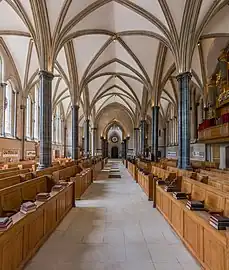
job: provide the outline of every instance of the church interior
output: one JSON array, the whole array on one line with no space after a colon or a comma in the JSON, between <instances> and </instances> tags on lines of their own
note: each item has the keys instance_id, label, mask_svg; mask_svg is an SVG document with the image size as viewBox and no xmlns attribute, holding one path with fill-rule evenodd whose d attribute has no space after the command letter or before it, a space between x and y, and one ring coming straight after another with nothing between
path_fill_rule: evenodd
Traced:
<instances>
[{"instance_id":1,"label":"church interior","mask_svg":"<svg viewBox=\"0 0 229 270\"><path fill-rule=\"evenodd\" d=\"M0 270L93 270L190 270L200 269L215 270L229 270L229 164L229 0L8 0L0 0Z\"/></svg>"}]
</instances>

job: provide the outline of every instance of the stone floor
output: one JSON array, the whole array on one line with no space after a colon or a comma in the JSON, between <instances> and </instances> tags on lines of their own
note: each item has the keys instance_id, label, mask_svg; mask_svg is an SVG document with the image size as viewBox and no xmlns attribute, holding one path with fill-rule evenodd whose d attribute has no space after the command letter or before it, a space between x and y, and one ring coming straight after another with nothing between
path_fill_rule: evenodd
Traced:
<instances>
[{"instance_id":1,"label":"stone floor","mask_svg":"<svg viewBox=\"0 0 229 270\"><path fill-rule=\"evenodd\" d=\"M72 209L71 211L28 265L25 269L28 270L156 270L196 270L200 268L159 212L152 207L152 203L148 202L145 195L134 181L121 163L118 164L122 178L116 179L108 179L109 170L117 167L117 162L110 161L105 169L87 191L81 201L77 201L77 208Z\"/></svg>"}]
</instances>

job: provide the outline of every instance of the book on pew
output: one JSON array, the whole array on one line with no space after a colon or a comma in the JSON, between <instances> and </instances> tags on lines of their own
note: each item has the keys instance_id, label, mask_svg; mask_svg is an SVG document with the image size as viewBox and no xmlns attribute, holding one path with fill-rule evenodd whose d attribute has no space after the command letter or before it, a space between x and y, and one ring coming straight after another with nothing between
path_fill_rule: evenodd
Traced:
<instances>
[{"instance_id":1,"label":"book on pew","mask_svg":"<svg viewBox=\"0 0 229 270\"><path fill-rule=\"evenodd\" d=\"M187 194L184 192L173 192L173 197L178 200L187 199Z\"/></svg>"},{"instance_id":2,"label":"book on pew","mask_svg":"<svg viewBox=\"0 0 229 270\"><path fill-rule=\"evenodd\" d=\"M198 211L205 210L204 203L203 201L197 201L193 200L193 201L188 200L187 205L186 203L186 207L190 210Z\"/></svg>"},{"instance_id":3,"label":"book on pew","mask_svg":"<svg viewBox=\"0 0 229 270\"><path fill-rule=\"evenodd\" d=\"M165 185L167 183L163 180L160 179L156 181L157 185Z\"/></svg>"},{"instance_id":4,"label":"book on pew","mask_svg":"<svg viewBox=\"0 0 229 270\"><path fill-rule=\"evenodd\" d=\"M0 220L0 232L2 232L6 230L13 225L13 222L11 217L1 217Z\"/></svg>"},{"instance_id":5,"label":"book on pew","mask_svg":"<svg viewBox=\"0 0 229 270\"><path fill-rule=\"evenodd\" d=\"M64 186L60 184L56 184L58 185L54 185L52 188L53 193L54 192L58 192L62 190L64 187Z\"/></svg>"},{"instance_id":6,"label":"book on pew","mask_svg":"<svg viewBox=\"0 0 229 270\"><path fill-rule=\"evenodd\" d=\"M36 200L39 201L43 202L49 199L50 198L50 194L48 193L39 193L38 195L37 193Z\"/></svg>"},{"instance_id":7,"label":"book on pew","mask_svg":"<svg viewBox=\"0 0 229 270\"><path fill-rule=\"evenodd\" d=\"M223 223L225 222L221 223L218 223L211 220L209 220L209 224L213 227L218 230L226 230L227 227L229 227L229 223Z\"/></svg>"},{"instance_id":8,"label":"book on pew","mask_svg":"<svg viewBox=\"0 0 229 270\"><path fill-rule=\"evenodd\" d=\"M21 205L20 212L23 212L21 213L26 214L36 211L37 206L35 206L37 205L33 202L27 201L29 202L26 202Z\"/></svg>"},{"instance_id":9,"label":"book on pew","mask_svg":"<svg viewBox=\"0 0 229 270\"><path fill-rule=\"evenodd\" d=\"M210 216L210 220L217 223L228 223L229 225L229 218L221 215L219 214L213 214Z\"/></svg>"},{"instance_id":10,"label":"book on pew","mask_svg":"<svg viewBox=\"0 0 229 270\"><path fill-rule=\"evenodd\" d=\"M211 215L209 220L209 224L215 228L215 229L220 230L226 230L227 227L229 227L229 218L216 213Z\"/></svg>"},{"instance_id":11,"label":"book on pew","mask_svg":"<svg viewBox=\"0 0 229 270\"><path fill-rule=\"evenodd\" d=\"M181 190L175 185L169 185L167 186L163 189L167 192L178 192Z\"/></svg>"}]
</instances>

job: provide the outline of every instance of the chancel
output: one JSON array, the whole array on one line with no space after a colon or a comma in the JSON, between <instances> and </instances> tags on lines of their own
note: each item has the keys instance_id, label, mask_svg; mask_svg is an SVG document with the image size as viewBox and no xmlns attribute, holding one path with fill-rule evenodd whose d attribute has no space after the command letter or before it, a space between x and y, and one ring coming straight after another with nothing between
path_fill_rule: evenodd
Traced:
<instances>
[{"instance_id":1,"label":"chancel","mask_svg":"<svg viewBox=\"0 0 229 270\"><path fill-rule=\"evenodd\" d=\"M183 270L205 269L210 270L229 270L229 58L229 0L23 0L0 0L0 270L52 270L102 270L106 269Z\"/></svg>"}]
</instances>

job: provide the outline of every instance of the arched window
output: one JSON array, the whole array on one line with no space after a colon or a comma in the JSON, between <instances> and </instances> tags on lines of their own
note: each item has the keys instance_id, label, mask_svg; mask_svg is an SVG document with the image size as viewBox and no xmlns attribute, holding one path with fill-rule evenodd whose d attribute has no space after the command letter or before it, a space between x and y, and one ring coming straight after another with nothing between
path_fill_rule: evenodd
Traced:
<instances>
[{"instance_id":1,"label":"arched window","mask_svg":"<svg viewBox=\"0 0 229 270\"><path fill-rule=\"evenodd\" d=\"M14 136L15 134L15 129L16 111L16 96L15 91L14 91L10 82L7 82L5 93L4 107L5 109L5 135L8 136Z\"/></svg>"},{"instance_id":2,"label":"arched window","mask_svg":"<svg viewBox=\"0 0 229 270\"><path fill-rule=\"evenodd\" d=\"M27 97L26 112L26 136L27 138L31 138L31 126L32 122L31 124L32 120L32 101L30 96Z\"/></svg>"},{"instance_id":3,"label":"arched window","mask_svg":"<svg viewBox=\"0 0 229 270\"><path fill-rule=\"evenodd\" d=\"M39 138L39 91L38 86L35 86L35 91L34 100L35 98L34 107L34 139L38 140Z\"/></svg>"}]
</instances>

